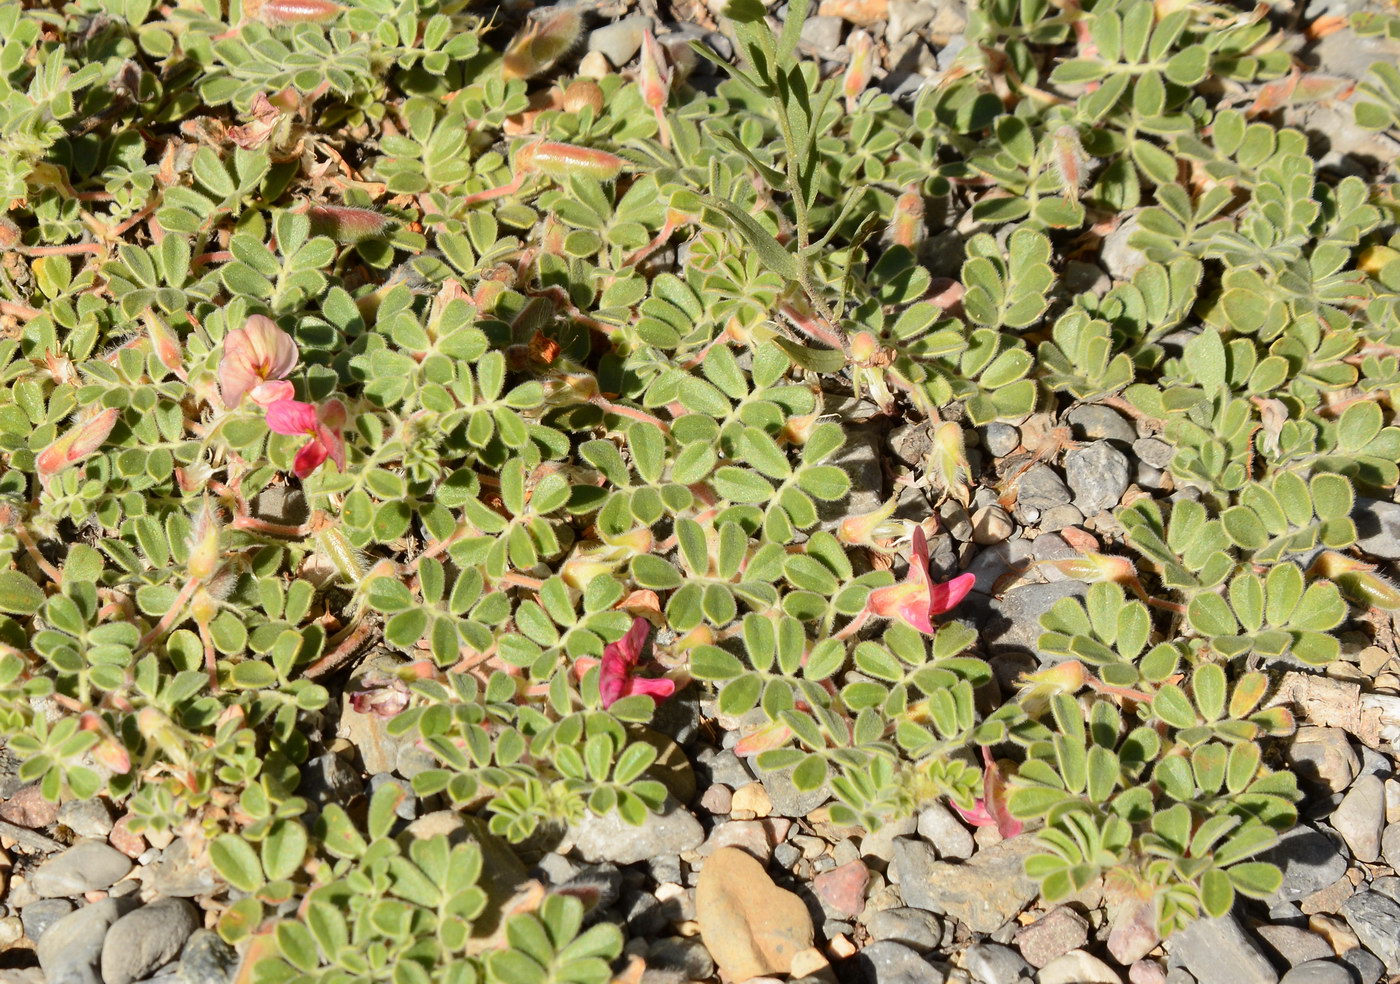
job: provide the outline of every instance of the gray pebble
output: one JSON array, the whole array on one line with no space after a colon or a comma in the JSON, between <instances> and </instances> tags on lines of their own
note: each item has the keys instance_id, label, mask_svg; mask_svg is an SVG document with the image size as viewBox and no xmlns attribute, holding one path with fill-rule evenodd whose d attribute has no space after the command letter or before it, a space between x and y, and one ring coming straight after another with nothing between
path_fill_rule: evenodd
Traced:
<instances>
[{"instance_id":1,"label":"gray pebble","mask_svg":"<svg viewBox=\"0 0 1400 984\"><path fill-rule=\"evenodd\" d=\"M790 842L783 842L775 847L773 851L773 859L781 868L791 869L801 857L801 851Z\"/></svg>"},{"instance_id":2,"label":"gray pebble","mask_svg":"<svg viewBox=\"0 0 1400 984\"><path fill-rule=\"evenodd\" d=\"M933 803L923 808L918 815L917 833L933 847L940 859L966 859L972 856L975 846L972 834L963 823L941 804Z\"/></svg>"},{"instance_id":3,"label":"gray pebble","mask_svg":"<svg viewBox=\"0 0 1400 984\"><path fill-rule=\"evenodd\" d=\"M37 900L22 907L19 911L25 935L36 944L51 925L75 910L74 904L67 899L59 898Z\"/></svg>"},{"instance_id":4,"label":"gray pebble","mask_svg":"<svg viewBox=\"0 0 1400 984\"><path fill-rule=\"evenodd\" d=\"M944 984L948 977L942 970L923 958L916 950L893 941L880 941L867 946L842 964L841 980L861 984Z\"/></svg>"},{"instance_id":5,"label":"gray pebble","mask_svg":"<svg viewBox=\"0 0 1400 984\"><path fill-rule=\"evenodd\" d=\"M1298 965L1285 974L1279 984L1353 984L1352 971L1344 965L1329 959L1316 959Z\"/></svg>"},{"instance_id":6,"label":"gray pebble","mask_svg":"<svg viewBox=\"0 0 1400 984\"><path fill-rule=\"evenodd\" d=\"M1039 584L1023 584L1012 589L999 599L981 600L982 596L973 593L966 604L966 614L981 631L983 641L993 653L1013 649L1034 653L1038 652L1038 641L1042 631L1038 619L1062 598L1083 597L1089 586L1078 579Z\"/></svg>"},{"instance_id":7,"label":"gray pebble","mask_svg":"<svg viewBox=\"0 0 1400 984\"><path fill-rule=\"evenodd\" d=\"M1342 954L1339 959L1353 970L1353 984L1377 984L1385 970L1383 963L1375 955L1360 947L1355 947Z\"/></svg>"},{"instance_id":8,"label":"gray pebble","mask_svg":"<svg viewBox=\"0 0 1400 984\"><path fill-rule=\"evenodd\" d=\"M731 749L716 749L707 746L697 753L695 759L695 768L698 779L703 783L721 783L734 789L752 782L754 777L742 760L737 757Z\"/></svg>"},{"instance_id":9,"label":"gray pebble","mask_svg":"<svg viewBox=\"0 0 1400 984\"><path fill-rule=\"evenodd\" d=\"M206 929L197 929L186 942L180 957L180 973L184 984L229 984L237 967L238 954L214 932Z\"/></svg>"},{"instance_id":10,"label":"gray pebble","mask_svg":"<svg viewBox=\"0 0 1400 984\"><path fill-rule=\"evenodd\" d=\"M595 29L588 34L587 50L601 52L616 69L627 64L639 51L643 42L643 32L652 26L651 18L643 16L632 16Z\"/></svg>"},{"instance_id":11,"label":"gray pebble","mask_svg":"<svg viewBox=\"0 0 1400 984\"><path fill-rule=\"evenodd\" d=\"M1118 504L1129 484L1130 474L1128 459L1107 440L1098 440L1084 447L1071 450L1066 454L1065 461L1068 484L1075 494L1074 504L1087 516L1112 508Z\"/></svg>"},{"instance_id":12,"label":"gray pebble","mask_svg":"<svg viewBox=\"0 0 1400 984\"><path fill-rule=\"evenodd\" d=\"M1357 779L1330 818L1330 824L1344 839L1356 859L1366 862L1375 862L1380 856L1382 830L1385 822L1384 788L1382 780L1374 775L1364 775Z\"/></svg>"},{"instance_id":13,"label":"gray pebble","mask_svg":"<svg viewBox=\"0 0 1400 984\"><path fill-rule=\"evenodd\" d=\"M94 840L83 840L38 867L30 877L29 882L36 895L44 897L78 896L88 891L106 889L125 876L133 866L131 859L105 842Z\"/></svg>"},{"instance_id":14,"label":"gray pebble","mask_svg":"<svg viewBox=\"0 0 1400 984\"><path fill-rule=\"evenodd\" d=\"M1137 439L1137 433L1133 426L1120 414L1108 407L1096 404L1086 404L1074 408L1067 416L1073 435L1076 439L1089 441L1108 440L1120 442L1125 445L1130 445Z\"/></svg>"},{"instance_id":15,"label":"gray pebble","mask_svg":"<svg viewBox=\"0 0 1400 984\"><path fill-rule=\"evenodd\" d=\"M1072 495L1067 485L1052 468L1042 462L1030 467L1020 479L1017 485L1017 507L1033 508L1043 511L1072 502Z\"/></svg>"},{"instance_id":16,"label":"gray pebble","mask_svg":"<svg viewBox=\"0 0 1400 984\"><path fill-rule=\"evenodd\" d=\"M1289 925L1262 925L1257 930L1258 935L1293 967L1309 961L1330 958L1334 953L1329 943L1319 935L1303 928Z\"/></svg>"},{"instance_id":17,"label":"gray pebble","mask_svg":"<svg viewBox=\"0 0 1400 984\"><path fill-rule=\"evenodd\" d=\"M1171 956L1173 961L1182 965L1202 984L1276 984L1279 976L1252 938L1244 931L1231 914L1218 918L1197 920L1171 938Z\"/></svg>"},{"instance_id":18,"label":"gray pebble","mask_svg":"<svg viewBox=\"0 0 1400 984\"><path fill-rule=\"evenodd\" d=\"M1015 427L1001 422L992 422L980 429L981 438L984 446L989 453L995 457L1002 457L1016 450L1020 443L1020 435Z\"/></svg>"},{"instance_id":19,"label":"gray pebble","mask_svg":"<svg viewBox=\"0 0 1400 984\"><path fill-rule=\"evenodd\" d=\"M861 840L859 850L860 856L886 862L893 858L893 842L896 838L914 835L916 828L916 817L910 816L884 823L876 832L866 834ZM845 864L842 853L837 853L838 860ZM837 851L841 852L841 844L837 844Z\"/></svg>"},{"instance_id":20,"label":"gray pebble","mask_svg":"<svg viewBox=\"0 0 1400 984\"><path fill-rule=\"evenodd\" d=\"M1071 504L1064 504L1043 511L1039 518L1039 528L1045 532L1054 532L1083 522L1085 516L1078 508Z\"/></svg>"},{"instance_id":21,"label":"gray pebble","mask_svg":"<svg viewBox=\"0 0 1400 984\"><path fill-rule=\"evenodd\" d=\"M568 836L572 838L578 856L589 863L607 861L619 864L633 864L663 854L678 854L698 847L704 841L704 832L696 818L668 795L661 814L648 812L642 826L633 826L625 822L615 810L601 817L587 810L582 819L570 825Z\"/></svg>"},{"instance_id":22,"label":"gray pebble","mask_svg":"<svg viewBox=\"0 0 1400 984\"><path fill-rule=\"evenodd\" d=\"M1365 947L1383 962L1387 973L1400 975L1400 904L1375 891L1362 891L1348 898L1341 906L1340 913Z\"/></svg>"},{"instance_id":23,"label":"gray pebble","mask_svg":"<svg viewBox=\"0 0 1400 984\"><path fill-rule=\"evenodd\" d=\"M938 946L942 936L942 929L935 914L911 907L896 907L875 912L866 924L867 931L875 941L891 940L921 951L931 950Z\"/></svg>"},{"instance_id":24,"label":"gray pebble","mask_svg":"<svg viewBox=\"0 0 1400 984\"><path fill-rule=\"evenodd\" d=\"M363 783L358 772L338 754L326 753L310 760L301 768L302 776L298 790L298 794L321 806L331 803L347 802L363 790Z\"/></svg>"},{"instance_id":25,"label":"gray pebble","mask_svg":"<svg viewBox=\"0 0 1400 984\"><path fill-rule=\"evenodd\" d=\"M1167 468L1174 454L1173 448L1165 442L1155 438L1144 438L1133 441L1133 450L1141 462L1158 469L1163 469Z\"/></svg>"},{"instance_id":26,"label":"gray pebble","mask_svg":"<svg viewBox=\"0 0 1400 984\"><path fill-rule=\"evenodd\" d=\"M109 898L85 906L61 918L50 925L36 948L38 961L50 984L96 984L99 980L96 968L109 927L138 906L136 900L128 898L118 899Z\"/></svg>"},{"instance_id":27,"label":"gray pebble","mask_svg":"<svg viewBox=\"0 0 1400 984\"><path fill-rule=\"evenodd\" d=\"M73 831L78 836L84 838L105 839L112 832L114 821L110 810L105 801L95 798L83 800L71 800L61 805L57 817L59 823Z\"/></svg>"},{"instance_id":28,"label":"gray pebble","mask_svg":"<svg viewBox=\"0 0 1400 984\"><path fill-rule=\"evenodd\" d=\"M821 52L832 52L841 44L843 22L841 18L833 16L811 16L803 24L801 30L801 41Z\"/></svg>"},{"instance_id":29,"label":"gray pebble","mask_svg":"<svg viewBox=\"0 0 1400 984\"><path fill-rule=\"evenodd\" d=\"M1099 257L1103 266L1114 279L1120 281L1129 281L1138 270L1147 265L1149 259L1140 249L1128 245L1128 241L1139 225L1137 216L1133 215L1104 237Z\"/></svg>"},{"instance_id":30,"label":"gray pebble","mask_svg":"<svg viewBox=\"0 0 1400 984\"><path fill-rule=\"evenodd\" d=\"M1009 947L993 943L978 943L968 947L964 954L964 966L979 984L1015 984L1032 980L1034 972L1030 965L1014 950Z\"/></svg>"},{"instance_id":31,"label":"gray pebble","mask_svg":"<svg viewBox=\"0 0 1400 984\"><path fill-rule=\"evenodd\" d=\"M787 817L797 817L804 816L829 800L831 795L829 786L824 783L815 790L804 792L796 790L791 781L792 768L763 774L759 779L772 802L772 815Z\"/></svg>"},{"instance_id":32,"label":"gray pebble","mask_svg":"<svg viewBox=\"0 0 1400 984\"><path fill-rule=\"evenodd\" d=\"M1374 557L1395 560L1400 559L1400 504L1358 496L1355 501L1352 517L1356 523L1358 535L1357 546L1364 552Z\"/></svg>"},{"instance_id":33,"label":"gray pebble","mask_svg":"<svg viewBox=\"0 0 1400 984\"><path fill-rule=\"evenodd\" d=\"M700 940L695 938L667 937L653 942L647 947L647 966L668 967L682 972L688 980L706 980L715 974L715 964Z\"/></svg>"},{"instance_id":34,"label":"gray pebble","mask_svg":"<svg viewBox=\"0 0 1400 984\"><path fill-rule=\"evenodd\" d=\"M155 901L120 918L107 930L101 957L101 970L104 984L132 984L177 956L200 922L199 912L184 898L167 898Z\"/></svg>"},{"instance_id":35,"label":"gray pebble","mask_svg":"<svg viewBox=\"0 0 1400 984\"><path fill-rule=\"evenodd\" d=\"M1312 826L1301 824L1282 834L1276 845L1258 856L1257 860L1277 864L1283 872L1283 881L1279 891L1268 900L1273 903L1299 901L1334 883L1346 873L1347 863L1333 840Z\"/></svg>"}]
</instances>

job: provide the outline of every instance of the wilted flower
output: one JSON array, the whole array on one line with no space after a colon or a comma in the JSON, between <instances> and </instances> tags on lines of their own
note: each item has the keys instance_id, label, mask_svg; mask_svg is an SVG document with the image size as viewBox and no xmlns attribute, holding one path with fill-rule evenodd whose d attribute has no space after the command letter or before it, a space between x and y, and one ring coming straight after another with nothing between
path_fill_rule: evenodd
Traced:
<instances>
[{"instance_id":1,"label":"wilted flower","mask_svg":"<svg viewBox=\"0 0 1400 984\"><path fill-rule=\"evenodd\" d=\"M872 590L867 603L869 613L888 618L898 618L925 634L933 634L932 618L952 610L971 590L975 582L975 575L966 572L947 582L935 583L930 579L928 547L922 528L916 527L913 534L912 554L904 583Z\"/></svg>"},{"instance_id":2,"label":"wilted flower","mask_svg":"<svg viewBox=\"0 0 1400 984\"><path fill-rule=\"evenodd\" d=\"M292 386L284 380L296 366L300 352L292 338L265 315L251 315L242 328L233 330L226 336L218 371L221 394L225 407L235 409L245 396L251 393L255 402L266 407L276 402L288 400L292 394Z\"/></svg>"},{"instance_id":3,"label":"wilted flower","mask_svg":"<svg viewBox=\"0 0 1400 984\"><path fill-rule=\"evenodd\" d=\"M1007 793L1005 781L996 762L987 746L982 746L984 765L984 796L976 799L974 808L970 811L953 804L955 810L967 821L975 826L996 826L1002 837L1009 838L1022 833L1023 823L1011 816L1007 804Z\"/></svg>"},{"instance_id":4,"label":"wilted flower","mask_svg":"<svg viewBox=\"0 0 1400 984\"><path fill-rule=\"evenodd\" d=\"M293 400L279 400L266 409L266 422L271 430L282 435L307 435L310 439L298 452L295 458L293 469L298 478L305 479L329 457L343 473L346 468L344 443L341 432L347 418L345 407L339 400L331 399L320 406Z\"/></svg>"},{"instance_id":5,"label":"wilted flower","mask_svg":"<svg viewBox=\"0 0 1400 984\"><path fill-rule=\"evenodd\" d=\"M621 698L645 693L659 700L668 697L675 691L675 681L664 678L643 678L635 676L643 647L651 631L651 624L645 618L636 618L626 635L621 639L606 646L601 661L599 685L602 702L605 709Z\"/></svg>"}]
</instances>

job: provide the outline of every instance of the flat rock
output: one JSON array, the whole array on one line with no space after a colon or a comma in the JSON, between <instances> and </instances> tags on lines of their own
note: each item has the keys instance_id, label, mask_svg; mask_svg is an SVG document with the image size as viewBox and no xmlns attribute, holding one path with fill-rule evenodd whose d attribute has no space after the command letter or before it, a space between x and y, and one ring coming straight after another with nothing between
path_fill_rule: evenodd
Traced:
<instances>
[{"instance_id":1,"label":"flat rock","mask_svg":"<svg viewBox=\"0 0 1400 984\"><path fill-rule=\"evenodd\" d=\"M1029 468L1017 483L1017 506L1044 511L1060 505L1069 504L1073 498L1069 488L1056 472L1049 466L1042 462Z\"/></svg>"},{"instance_id":2,"label":"flat rock","mask_svg":"<svg viewBox=\"0 0 1400 984\"><path fill-rule=\"evenodd\" d=\"M39 897L78 896L88 891L106 889L125 876L133 867L132 860L105 842L94 840L83 840L41 865L30 875L29 885Z\"/></svg>"},{"instance_id":3,"label":"flat rock","mask_svg":"<svg viewBox=\"0 0 1400 984\"><path fill-rule=\"evenodd\" d=\"M877 941L889 940L923 951L930 950L938 946L942 937L942 929L936 916L924 910L904 906L876 911L866 923L867 930L872 938Z\"/></svg>"},{"instance_id":4,"label":"flat rock","mask_svg":"<svg viewBox=\"0 0 1400 984\"><path fill-rule=\"evenodd\" d=\"M1025 874L1023 865L1026 858L1038 850L1033 836L1021 835L980 851L967 861L959 863L939 861L933 849L921 841L906 839L897 841L893 863L901 893L907 905L956 918L975 932L993 933L1029 904L1038 894L1037 884Z\"/></svg>"},{"instance_id":5,"label":"flat rock","mask_svg":"<svg viewBox=\"0 0 1400 984\"><path fill-rule=\"evenodd\" d=\"M1087 516L1112 508L1119 503L1131 480L1131 471L1127 457L1107 440L1097 440L1085 446L1071 450L1064 456L1068 483L1074 494L1074 505Z\"/></svg>"},{"instance_id":6,"label":"flat rock","mask_svg":"<svg viewBox=\"0 0 1400 984\"><path fill-rule=\"evenodd\" d=\"M1326 793L1340 793L1347 789L1360 771L1361 761L1352 748L1345 732L1340 729L1308 726L1299 728L1285 754L1301 784Z\"/></svg>"},{"instance_id":7,"label":"flat rock","mask_svg":"<svg viewBox=\"0 0 1400 984\"><path fill-rule=\"evenodd\" d=\"M1342 837L1356 859L1365 862L1376 862L1380 856L1382 831L1385 823L1384 784L1376 775L1363 775L1356 780L1330 818L1331 825Z\"/></svg>"},{"instance_id":8,"label":"flat rock","mask_svg":"<svg viewBox=\"0 0 1400 984\"><path fill-rule=\"evenodd\" d=\"M73 911L75 907L71 901L61 898L39 899L20 908L20 915L25 935L33 942L38 943L49 927Z\"/></svg>"},{"instance_id":9,"label":"flat rock","mask_svg":"<svg viewBox=\"0 0 1400 984\"><path fill-rule=\"evenodd\" d=\"M1381 960L1389 974L1400 974L1400 904L1375 891L1362 891L1353 895L1342 904L1340 913L1366 949Z\"/></svg>"},{"instance_id":10,"label":"flat rock","mask_svg":"<svg viewBox=\"0 0 1400 984\"><path fill-rule=\"evenodd\" d=\"M762 774L760 780L769 797L772 815L794 818L803 816L827 802L831 796L830 788L825 783L814 790L804 792L796 789L791 780L791 768Z\"/></svg>"},{"instance_id":11,"label":"flat rock","mask_svg":"<svg viewBox=\"0 0 1400 984\"><path fill-rule=\"evenodd\" d=\"M50 825L56 821L59 808L58 804L50 802L44 798L37 783L20 788L0 805L0 819L30 829L36 829Z\"/></svg>"},{"instance_id":12,"label":"flat rock","mask_svg":"<svg viewBox=\"0 0 1400 984\"><path fill-rule=\"evenodd\" d=\"M1017 984L1030 981L1034 975L1032 968L1016 951L1004 945L983 942L974 944L966 949L962 956L963 966L978 984Z\"/></svg>"},{"instance_id":13,"label":"flat rock","mask_svg":"<svg viewBox=\"0 0 1400 984\"><path fill-rule=\"evenodd\" d=\"M103 800L95 798L81 800L70 800L59 807L56 820L80 838L105 839L112 833L114 822L110 809Z\"/></svg>"},{"instance_id":14,"label":"flat rock","mask_svg":"<svg viewBox=\"0 0 1400 984\"><path fill-rule=\"evenodd\" d=\"M1068 597L1083 597L1088 587L1083 581L1066 580L1041 584L1025 584L1013 588L1000 598L981 600L979 595L970 595L967 604L968 616L980 630L983 641L992 653L1014 650L1036 653L1041 632L1039 618L1061 599Z\"/></svg>"},{"instance_id":15,"label":"flat rock","mask_svg":"<svg viewBox=\"0 0 1400 984\"><path fill-rule=\"evenodd\" d=\"M1354 984L1352 972L1345 964L1328 959L1316 959L1295 966L1281 978L1280 984Z\"/></svg>"},{"instance_id":16,"label":"flat rock","mask_svg":"<svg viewBox=\"0 0 1400 984\"><path fill-rule=\"evenodd\" d=\"M943 984L948 978L943 969L931 963L912 948L893 941L881 941L869 945L841 964L840 979L851 984Z\"/></svg>"},{"instance_id":17,"label":"flat rock","mask_svg":"<svg viewBox=\"0 0 1400 984\"><path fill-rule=\"evenodd\" d=\"M1256 931L1260 937L1292 967L1311 961L1329 958L1335 954L1327 941L1317 934L1300 927L1285 925L1262 925Z\"/></svg>"},{"instance_id":18,"label":"flat rock","mask_svg":"<svg viewBox=\"0 0 1400 984\"><path fill-rule=\"evenodd\" d=\"M237 967L238 954L214 932L206 929L197 929L188 939L180 955L179 969L183 984L229 984Z\"/></svg>"},{"instance_id":19,"label":"flat rock","mask_svg":"<svg viewBox=\"0 0 1400 984\"><path fill-rule=\"evenodd\" d=\"M1068 906L1059 905L1052 909L1043 916L1018 931L1013 940L1027 962L1033 967L1042 968L1058 957L1081 947L1088 941L1089 925L1086 919Z\"/></svg>"},{"instance_id":20,"label":"flat rock","mask_svg":"<svg viewBox=\"0 0 1400 984\"><path fill-rule=\"evenodd\" d=\"M1075 439L1091 441L1104 440L1116 441L1129 446L1137 439L1137 433L1131 423L1112 408L1096 404L1084 404L1072 409L1067 416Z\"/></svg>"},{"instance_id":21,"label":"flat rock","mask_svg":"<svg viewBox=\"0 0 1400 984\"><path fill-rule=\"evenodd\" d=\"M177 956L194 930L199 927L200 915L193 905L183 898L165 898L153 902L121 917L107 930L101 956L101 971L104 984L128 984L141 979Z\"/></svg>"},{"instance_id":22,"label":"flat rock","mask_svg":"<svg viewBox=\"0 0 1400 984\"><path fill-rule=\"evenodd\" d=\"M806 906L798 896L776 886L758 861L737 848L722 848L704 862L696 888L696 908L702 941L723 973L730 979L740 981L767 974L789 973L794 955L812 946L814 927Z\"/></svg>"},{"instance_id":23,"label":"flat rock","mask_svg":"<svg viewBox=\"0 0 1400 984\"><path fill-rule=\"evenodd\" d=\"M96 984L99 980L96 969L106 935L111 926L139 904L134 898L106 898L83 907L51 924L36 948L38 961L50 984Z\"/></svg>"},{"instance_id":24,"label":"flat rock","mask_svg":"<svg viewBox=\"0 0 1400 984\"><path fill-rule=\"evenodd\" d=\"M923 808L918 815L917 833L934 848L940 859L965 859L971 857L975 849L975 843L971 831L940 803L931 803Z\"/></svg>"},{"instance_id":25,"label":"flat rock","mask_svg":"<svg viewBox=\"0 0 1400 984\"><path fill-rule=\"evenodd\" d=\"M1172 937L1170 943L1172 956L1182 964L1200 984L1278 984L1278 974L1252 938L1248 936L1231 914L1219 918L1198 919Z\"/></svg>"},{"instance_id":26,"label":"flat rock","mask_svg":"<svg viewBox=\"0 0 1400 984\"><path fill-rule=\"evenodd\" d=\"M632 16L601 27L590 32L587 43L587 50L601 52L616 69L627 64L639 51L643 42L643 32L652 26L651 18L643 16Z\"/></svg>"},{"instance_id":27,"label":"flat rock","mask_svg":"<svg viewBox=\"0 0 1400 984\"><path fill-rule=\"evenodd\" d=\"M615 810L601 817L589 812L569 829L578 855L586 862L593 863L608 861L618 864L632 864L663 854L676 854L699 847L704 840L704 832L697 819L668 794L660 814L649 813L641 826L631 826Z\"/></svg>"},{"instance_id":28,"label":"flat rock","mask_svg":"<svg viewBox=\"0 0 1400 984\"><path fill-rule=\"evenodd\" d=\"M1074 950L1057 958L1040 970L1036 980L1041 984L1121 984L1121 977L1105 963L1084 950Z\"/></svg>"},{"instance_id":29,"label":"flat rock","mask_svg":"<svg viewBox=\"0 0 1400 984\"><path fill-rule=\"evenodd\" d=\"M1258 856L1258 860L1278 865L1284 875L1280 890L1267 900L1271 904L1296 901L1306 898L1334 883L1346 874L1347 862L1332 839L1310 825L1302 824L1282 834L1276 845Z\"/></svg>"},{"instance_id":30,"label":"flat rock","mask_svg":"<svg viewBox=\"0 0 1400 984\"><path fill-rule=\"evenodd\" d=\"M1400 504L1358 496L1355 501L1352 517L1357 527L1358 537L1357 546L1364 552L1374 557L1393 560L1400 559Z\"/></svg>"},{"instance_id":31,"label":"flat rock","mask_svg":"<svg viewBox=\"0 0 1400 984\"><path fill-rule=\"evenodd\" d=\"M816 875L812 881L812 889L818 897L824 909L841 917L854 917L864 909L866 888L871 872L861 860L853 860Z\"/></svg>"}]
</instances>

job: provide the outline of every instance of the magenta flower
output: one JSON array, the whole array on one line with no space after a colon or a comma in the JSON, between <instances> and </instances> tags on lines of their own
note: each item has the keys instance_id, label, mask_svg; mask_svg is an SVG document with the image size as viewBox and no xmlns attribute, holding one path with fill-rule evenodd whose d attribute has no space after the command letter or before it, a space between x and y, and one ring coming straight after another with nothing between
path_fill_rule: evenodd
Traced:
<instances>
[{"instance_id":1,"label":"magenta flower","mask_svg":"<svg viewBox=\"0 0 1400 984\"><path fill-rule=\"evenodd\" d=\"M936 583L931 580L928 567L929 559L927 542L922 529L915 526L908 572L903 583L875 589L870 594L866 609L872 614L890 618L898 618L925 634L933 634L932 618L951 610L959 604L971 590L976 579L973 573L964 573L947 582Z\"/></svg>"},{"instance_id":2,"label":"magenta flower","mask_svg":"<svg viewBox=\"0 0 1400 984\"><path fill-rule=\"evenodd\" d=\"M984 765L984 797L976 799L973 810L966 810L953 804L955 810L968 822L976 826L996 826L1004 839L1022 833L1023 823L1011 815L1007 803L1007 793L1005 781L996 762L987 746L982 746Z\"/></svg>"},{"instance_id":3,"label":"magenta flower","mask_svg":"<svg viewBox=\"0 0 1400 984\"><path fill-rule=\"evenodd\" d=\"M329 457L343 473L346 467L344 443L341 432L347 418L345 407L339 400L333 399L318 406L294 400L279 400L266 408L266 420L268 427L274 432L285 435L305 435L311 439L298 451L294 461L293 472L304 480Z\"/></svg>"},{"instance_id":4,"label":"magenta flower","mask_svg":"<svg viewBox=\"0 0 1400 984\"><path fill-rule=\"evenodd\" d=\"M647 694L659 701L673 694L676 686L674 681L666 678L644 678L635 676L642 649L650 633L651 625L646 619L637 617L624 638L606 646L601 662L599 687L603 705L605 709L621 698L638 694Z\"/></svg>"},{"instance_id":5,"label":"magenta flower","mask_svg":"<svg viewBox=\"0 0 1400 984\"><path fill-rule=\"evenodd\" d=\"M235 409L246 395L253 394L255 402L265 407L292 396L292 386L284 380L297 365L299 350L292 338L265 315L251 315L243 327L232 331L225 337L218 372L221 396L227 409Z\"/></svg>"}]
</instances>

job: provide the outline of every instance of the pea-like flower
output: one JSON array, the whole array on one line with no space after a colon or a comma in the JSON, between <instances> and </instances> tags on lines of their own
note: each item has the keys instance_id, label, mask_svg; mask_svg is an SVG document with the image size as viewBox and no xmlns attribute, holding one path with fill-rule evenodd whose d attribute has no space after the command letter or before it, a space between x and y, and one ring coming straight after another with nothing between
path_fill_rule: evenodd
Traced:
<instances>
[{"instance_id":1,"label":"pea-like flower","mask_svg":"<svg viewBox=\"0 0 1400 984\"><path fill-rule=\"evenodd\" d=\"M953 804L955 810L968 822L976 826L996 826L1003 838L1014 837L1022 832L1024 825L1010 814L1007 804L1007 792L1005 780L988 747L982 746L982 755L984 762L983 778L984 796L976 799L974 808L970 811Z\"/></svg>"},{"instance_id":2,"label":"pea-like flower","mask_svg":"<svg viewBox=\"0 0 1400 984\"><path fill-rule=\"evenodd\" d=\"M340 400L331 399L318 406L294 400L280 400L267 407L266 420L268 427L274 432L285 435L305 435L310 438L295 456L293 470L297 477L305 479L329 457L343 473L346 467L345 450L342 431L348 415Z\"/></svg>"},{"instance_id":3,"label":"pea-like flower","mask_svg":"<svg viewBox=\"0 0 1400 984\"><path fill-rule=\"evenodd\" d=\"M601 661L599 686L602 702L605 709L621 698L645 693L658 701L673 694L676 688L675 681L665 678L646 678L636 676L642 650L650 633L651 625L646 619L637 617L623 638L606 646Z\"/></svg>"},{"instance_id":4,"label":"pea-like flower","mask_svg":"<svg viewBox=\"0 0 1400 984\"><path fill-rule=\"evenodd\" d=\"M299 350L292 338L266 315L251 315L243 327L232 331L225 337L218 372L221 397L227 409L235 409L245 396L251 394L255 402L264 407L283 401L289 401L293 393L292 385L286 379L298 362Z\"/></svg>"},{"instance_id":5,"label":"pea-like flower","mask_svg":"<svg viewBox=\"0 0 1400 984\"><path fill-rule=\"evenodd\" d=\"M944 583L934 583L929 574L929 556L926 538L921 528L915 527L908 573L903 583L875 589L871 592L867 604L867 611L871 614L888 618L898 618L925 634L933 635L932 617L948 612L958 605L972 589L976 579L973 573L964 573Z\"/></svg>"}]
</instances>

